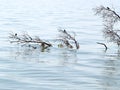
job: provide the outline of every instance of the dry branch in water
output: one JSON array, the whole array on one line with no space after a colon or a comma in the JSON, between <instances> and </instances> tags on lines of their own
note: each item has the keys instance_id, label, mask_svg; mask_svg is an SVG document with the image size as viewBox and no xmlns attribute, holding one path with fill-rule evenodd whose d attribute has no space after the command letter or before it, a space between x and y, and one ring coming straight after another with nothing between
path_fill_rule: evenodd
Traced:
<instances>
[{"instance_id":1,"label":"dry branch in water","mask_svg":"<svg viewBox=\"0 0 120 90\"><path fill-rule=\"evenodd\" d=\"M120 16L113 10L108 7L101 6L94 9L96 15L101 15L104 20L107 21L107 20L111 23L116 23L114 22L120 21Z\"/></svg>"},{"instance_id":2,"label":"dry branch in water","mask_svg":"<svg viewBox=\"0 0 120 90\"><path fill-rule=\"evenodd\" d=\"M10 37L10 42L13 43L23 44L24 46L24 44L30 46L28 47L33 47L34 49L38 48L33 45L36 44L37 44L41 46L42 51L43 51L49 47L50 47L53 45L50 43L42 40L38 37L37 36L33 38L34 37L32 37L28 34L24 33L26 34L19 35L16 33L10 33L9 39ZM60 42L61 43L57 45L60 47L65 47L75 49L73 48L79 49L79 44L75 38L75 35L73 36L70 34L65 30L59 30L60 34L59 37L60 38L56 40Z\"/></svg>"},{"instance_id":3,"label":"dry branch in water","mask_svg":"<svg viewBox=\"0 0 120 90\"><path fill-rule=\"evenodd\" d=\"M120 21L120 17L118 13L115 12L115 11L108 7L101 6L94 9L95 10L95 14L97 15L101 15L103 19L103 24L104 26L103 33L105 37L109 42L113 42L117 44L119 47L120 43L120 35L118 33L119 30L114 30L115 23L119 21Z\"/></svg>"},{"instance_id":4,"label":"dry branch in water","mask_svg":"<svg viewBox=\"0 0 120 90\"><path fill-rule=\"evenodd\" d=\"M11 39L10 42L12 43L16 43L29 44L35 44L33 43L40 45L42 49L47 49L47 48L52 46L53 45L49 43L42 40L38 37L37 36L33 38L29 35L27 34L19 35L16 33L10 33L9 39L10 38Z\"/></svg>"},{"instance_id":5,"label":"dry branch in water","mask_svg":"<svg viewBox=\"0 0 120 90\"><path fill-rule=\"evenodd\" d=\"M60 33L59 38L58 40L63 44L58 44L61 45L62 47L65 46L69 48L74 48L79 49L79 44L75 38L75 35L74 37L71 35L65 30L59 30ZM73 44L74 44L74 45L73 46Z\"/></svg>"},{"instance_id":6,"label":"dry branch in water","mask_svg":"<svg viewBox=\"0 0 120 90\"><path fill-rule=\"evenodd\" d=\"M105 47L105 52L108 48L106 45L106 44L98 42L96 43L102 45Z\"/></svg>"}]
</instances>

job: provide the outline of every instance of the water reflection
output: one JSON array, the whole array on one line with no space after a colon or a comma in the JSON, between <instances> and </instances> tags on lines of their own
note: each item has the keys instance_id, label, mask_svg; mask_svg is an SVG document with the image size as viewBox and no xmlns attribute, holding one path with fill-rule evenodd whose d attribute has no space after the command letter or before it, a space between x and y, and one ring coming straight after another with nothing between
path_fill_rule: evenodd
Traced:
<instances>
[{"instance_id":1,"label":"water reflection","mask_svg":"<svg viewBox=\"0 0 120 90\"><path fill-rule=\"evenodd\" d=\"M40 55L42 52L41 53L41 48L34 49L34 48L23 46L24 47L19 46L18 47L13 49L14 50L11 50L10 54L11 58L14 58L16 60L21 60L29 62L36 62L37 63L41 61L39 61L40 59ZM44 51L47 53L50 51L48 50Z\"/></svg>"},{"instance_id":2,"label":"water reflection","mask_svg":"<svg viewBox=\"0 0 120 90\"><path fill-rule=\"evenodd\" d=\"M20 45L20 47L13 50L11 50L10 54L11 58L14 58L16 60L21 60L29 62L42 63L50 64L55 65L63 65L61 66L65 65L78 63L77 62L77 50L70 50L66 48L67 49L59 48L61 49L57 48L57 49L53 47L49 49L45 50L47 51L42 52L40 48L35 49L27 47L21 47Z\"/></svg>"},{"instance_id":3,"label":"water reflection","mask_svg":"<svg viewBox=\"0 0 120 90\"><path fill-rule=\"evenodd\" d=\"M113 54L111 58L111 55L107 55L103 58L107 58L104 60L103 66L102 77L101 84L103 89L106 90L118 90L117 86L119 86L120 85L119 81L120 83L119 78L119 76L120 72L119 74L120 70L119 71L120 67L119 63L120 63L118 60L118 59L115 58L120 58L119 54L119 50L118 53L117 52L114 56Z\"/></svg>"},{"instance_id":4,"label":"water reflection","mask_svg":"<svg viewBox=\"0 0 120 90\"><path fill-rule=\"evenodd\" d=\"M77 59L78 61L77 56L77 51L75 50L61 50L60 53L60 57L59 55L60 59L60 64L63 65L73 64L77 63Z\"/></svg>"},{"instance_id":5,"label":"water reflection","mask_svg":"<svg viewBox=\"0 0 120 90\"><path fill-rule=\"evenodd\" d=\"M117 59L120 59L120 48L117 52Z\"/></svg>"},{"instance_id":6,"label":"water reflection","mask_svg":"<svg viewBox=\"0 0 120 90\"><path fill-rule=\"evenodd\" d=\"M115 81L116 73L117 73L116 70L115 61L114 60L110 60L106 62L105 61L105 66L103 72L103 79L102 84L104 89L107 90L114 90L112 89L116 87L114 87L117 83L116 79Z\"/></svg>"}]
</instances>

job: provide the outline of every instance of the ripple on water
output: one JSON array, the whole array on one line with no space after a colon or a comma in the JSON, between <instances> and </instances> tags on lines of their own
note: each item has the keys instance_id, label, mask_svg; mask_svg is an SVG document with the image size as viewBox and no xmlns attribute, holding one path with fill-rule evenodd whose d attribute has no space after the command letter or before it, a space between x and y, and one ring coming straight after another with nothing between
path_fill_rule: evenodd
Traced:
<instances>
[{"instance_id":1,"label":"ripple on water","mask_svg":"<svg viewBox=\"0 0 120 90\"><path fill-rule=\"evenodd\" d=\"M120 86L120 64L119 66L120 60L119 51L115 48L109 49L105 52L103 48L95 43L99 41L103 42L102 38L102 34L100 34L101 23L92 13L92 8L97 5L102 5L106 2L103 0L90 0L86 2L85 0L55 0L27 0L21 1L23 0L12 0L9 2L8 0L0 1L0 31L1 31L0 36L0 90L119 90ZM57 37L57 33L59 26L71 32L73 31L76 32L76 38L80 44L80 50L73 50L67 49L57 48L57 45L44 52L41 52L40 49L34 49L22 47L19 45L9 43L8 36L10 31L17 32L27 32L31 35L35 36L36 35L40 36L43 39L48 40L54 44ZM116 6L115 0L112 6ZM112 4L108 2L107 5L109 6Z\"/></svg>"}]
</instances>

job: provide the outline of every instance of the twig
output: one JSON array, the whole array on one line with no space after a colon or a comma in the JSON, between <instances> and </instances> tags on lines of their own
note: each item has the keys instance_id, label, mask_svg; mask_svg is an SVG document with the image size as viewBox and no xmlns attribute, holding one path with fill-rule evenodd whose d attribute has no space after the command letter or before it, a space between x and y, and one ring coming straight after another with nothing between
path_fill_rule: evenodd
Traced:
<instances>
[{"instance_id":1,"label":"twig","mask_svg":"<svg viewBox=\"0 0 120 90\"><path fill-rule=\"evenodd\" d=\"M118 21L120 21L120 15L113 10L109 7L99 6L101 7L97 7L95 10L95 11L97 15L101 15L104 21L103 24L104 22L103 26L104 24L104 30L103 31L105 38L108 38L109 42L113 42L116 43L119 47L120 43L120 34L119 36L118 31L114 30L115 23Z\"/></svg>"},{"instance_id":2,"label":"twig","mask_svg":"<svg viewBox=\"0 0 120 90\"><path fill-rule=\"evenodd\" d=\"M108 7L106 7L106 10L110 11L120 19L120 16L114 11Z\"/></svg>"},{"instance_id":3,"label":"twig","mask_svg":"<svg viewBox=\"0 0 120 90\"><path fill-rule=\"evenodd\" d=\"M116 22L119 20L120 22L120 17L118 13L117 13L113 10L108 7L101 6L94 9L94 10L97 15L102 15L103 18L106 22L108 19L109 22L114 24Z\"/></svg>"},{"instance_id":4,"label":"twig","mask_svg":"<svg viewBox=\"0 0 120 90\"><path fill-rule=\"evenodd\" d=\"M108 48L106 45L106 44L98 42L96 43L102 45L105 47L105 50L109 49Z\"/></svg>"},{"instance_id":5,"label":"twig","mask_svg":"<svg viewBox=\"0 0 120 90\"><path fill-rule=\"evenodd\" d=\"M73 48L74 47L71 43L70 41L73 41L75 45L76 49L79 49L79 44L75 38L76 37L72 37L65 29L63 30L59 30L60 33L61 31L60 38L59 40L63 42L68 48Z\"/></svg>"}]
</instances>

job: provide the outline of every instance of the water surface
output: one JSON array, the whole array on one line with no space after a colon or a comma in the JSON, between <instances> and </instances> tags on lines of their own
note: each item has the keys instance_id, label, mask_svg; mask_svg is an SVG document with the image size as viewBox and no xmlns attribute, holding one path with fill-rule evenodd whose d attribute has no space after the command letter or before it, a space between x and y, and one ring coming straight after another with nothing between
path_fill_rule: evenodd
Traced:
<instances>
[{"instance_id":1,"label":"water surface","mask_svg":"<svg viewBox=\"0 0 120 90\"><path fill-rule=\"evenodd\" d=\"M102 19L99 17L94 15L92 8L97 7L95 6L103 5L111 7L115 7L118 14L120 11L118 8L119 7L118 0L114 1L110 0L91 0L87 1L83 0L2 0L0 3L0 29L1 33L0 34L0 90L119 90L120 86L120 54L119 50L116 45L110 44L107 45L110 47L105 53L103 46L96 44L96 42L105 42L101 32L102 28ZM52 44L58 35L58 28L62 28L67 30L70 32L74 32L77 34L76 38L80 44L80 50L72 50L59 48L55 45L45 52L41 52L39 49L35 49L35 50L23 47L17 44L13 44L9 43L9 32L18 32L16 33L28 32L32 36L38 36L45 40L49 40Z\"/></svg>"}]
</instances>

